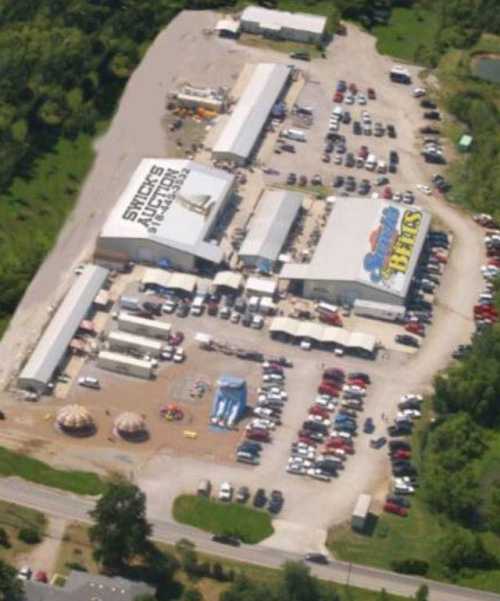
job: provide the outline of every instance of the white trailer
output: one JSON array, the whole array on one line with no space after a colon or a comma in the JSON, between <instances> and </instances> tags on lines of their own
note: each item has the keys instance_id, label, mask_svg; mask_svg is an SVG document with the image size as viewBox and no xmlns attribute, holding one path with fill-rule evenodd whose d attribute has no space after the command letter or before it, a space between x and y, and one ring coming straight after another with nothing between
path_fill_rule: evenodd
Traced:
<instances>
[{"instance_id":1,"label":"white trailer","mask_svg":"<svg viewBox=\"0 0 500 601\"><path fill-rule=\"evenodd\" d=\"M297 129L286 129L282 131L281 135L286 138L292 140L304 142L306 141L306 134L303 130Z\"/></svg>"},{"instance_id":2,"label":"white trailer","mask_svg":"<svg viewBox=\"0 0 500 601\"><path fill-rule=\"evenodd\" d=\"M108 342L110 350L113 350L125 352L135 351L144 354L148 354L154 357L158 357L164 349L165 345L162 341L117 330L110 331L108 338Z\"/></svg>"},{"instance_id":3,"label":"white trailer","mask_svg":"<svg viewBox=\"0 0 500 601\"><path fill-rule=\"evenodd\" d=\"M125 312L120 312L117 319L119 329L123 331L144 336L148 336L161 339L168 340L171 330L171 325L162 321L145 318L129 314Z\"/></svg>"},{"instance_id":4,"label":"white trailer","mask_svg":"<svg viewBox=\"0 0 500 601\"><path fill-rule=\"evenodd\" d=\"M364 530L370 510L371 500L371 496L367 494L360 494L358 499L353 511L351 521L351 525L352 529L360 531Z\"/></svg>"},{"instance_id":5,"label":"white trailer","mask_svg":"<svg viewBox=\"0 0 500 601\"><path fill-rule=\"evenodd\" d=\"M355 315L370 317L382 320L396 322L403 321L406 311L404 306L358 299L354 301L353 310Z\"/></svg>"},{"instance_id":6,"label":"white trailer","mask_svg":"<svg viewBox=\"0 0 500 601\"><path fill-rule=\"evenodd\" d=\"M153 374L153 366L152 362L109 351L101 351L98 356L97 363L100 368L118 373L147 379L151 379Z\"/></svg>"},{"instance_id":7,"label":"white trailer","mask_svg":"<svg viewBox=\"0 0 500 601\"><path fill-rule=\"evenodd\" d=\"M127 296L121 296L119 302L120 308L128 310L137 311L141 308L141 302L139 298Z\"/></svg>"}]
</instances>

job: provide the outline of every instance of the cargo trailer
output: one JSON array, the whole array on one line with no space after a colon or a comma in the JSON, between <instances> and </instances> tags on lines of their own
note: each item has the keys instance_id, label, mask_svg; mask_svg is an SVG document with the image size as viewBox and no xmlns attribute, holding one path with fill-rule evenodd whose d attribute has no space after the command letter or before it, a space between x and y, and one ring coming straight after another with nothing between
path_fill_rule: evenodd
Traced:
<instances>
[{"instance_id":1,"label":"cargo trailer","mask_svg":"<svg viewBox=\"0 0 500 601\"><path fill-rule=\"evenodd\" d=\"M125 312L120 312L117 319L119 330L139 335L168 340L171 330L171 325L162 321L145 318L129 314Z\"/></svg>"},{"instance_id":2,"label":"cargo trailer","mask_svg":"<svg viewBox=\"0 0 500 601\"><path fill-rule=\"evenodd\" d=\"M121 352L137 352L143 354L148 354L154 357L159 357L165 346L165 345L162 341L117 330L112 330L108 337L109 350Z\"/></svg>"},{"instance_id":3,"label":"cargo trailer","mask_svg":"<svg viewBox=\"0 0 500 601\"><path fill-rule=\"evenodd\" d=\"M108 351L101 351L98 356L97 360L97 364L100 368L118 373L147 379L151 379L153 375L153 366L152 362L143 359L139 359L119 353Z\"/></svg>"}]
</instances>

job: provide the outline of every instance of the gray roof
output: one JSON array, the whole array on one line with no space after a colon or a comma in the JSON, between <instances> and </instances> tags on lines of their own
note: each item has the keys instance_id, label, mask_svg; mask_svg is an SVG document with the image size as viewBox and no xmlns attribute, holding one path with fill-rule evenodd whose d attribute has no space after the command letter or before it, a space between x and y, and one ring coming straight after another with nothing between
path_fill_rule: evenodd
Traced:
<instances>
[{"instance_id":1,"label":"gray roof","mask_svg":"<svg viewBox=\"0 0 500 601\"><path fill-rule=\"evenodd\" d=\"M281 64L261 63L257 64L251 77L233 112L213 148L214 158L218 154L230 153L244 160L249 157L259 137L272 108L278 99L290 75L290 67Z\"/></svg>"},{"instance_id":2,"label":"gray roof","mask_svg":"<svg viewBox=\"0 0 500 601\"><path fill-rule=\"evenodd\" d=\"M66 295L53 317L19 376L19 385L24 388L44 388L50 381L54 371L62 359L69 344L97 294L104 284L109 273L107 269L95 265L87 264Z\"/></svg>"},{"instance_id":3,"label":"gray roof","mask_svg":"<svg viewBox=\"0 0 500 601\"><path fill-rule=\"evenodd\" d=\"M71 571L63 588L33 581L24 582L26 601L90 601L94 600L105 601L133 601L137 595L154 594L154 589L143 582L135 582L118 577L110 577L90 574L85 572Z\"/></svg>"},{"instance_id":4,"label":"gray roof","mask_svg":"<svg viewBox=\"0 0 500 601\"><path fill-rule=\"evenodd\" d=\"M336 198L332 211L310 263L296 264L286 264L281 272L280 277L284 279L319 280L350 282L353 281L405 298L430 224L431 216L427 211L419 207L401 205L380 199L364 198Z\"/></svg>"},{"instance_id":5,"label":"gray roof","mask_svg":"<svg viewBox=\"0 0 500 601\"><path fill-rule=\"evenodd\" d=\"M245 21L258 23L261 28L295 30L319 34L324 32L327 20L324 16L310 14L297 12L295 13L264 8L257 6L249 6L242 12L241 19L243 24Z\"/></svg>"},{"instance_id":6,"label":"gray roof","mask_svg":"<svg viewBox=\"0 0 500 601\"><path fill-rule=\"evenodd\" d=\"M270 190L265 192L259 201L257 209L250 222L250 229L243 243L239 252L240 257L249 256L254 256L272 261L277 259L285 242L290 230L303 202L303 195L299 193L285 190Z\"/></svg>"},{"instance_id":7,"label":"gray roof","mask_svg":"<svg viewBox=\"0 0 500 601\"><path fill-rule=\"evenodd\" d=\"M216 223L219 209L227 198L233 186L234 176L223 170L217 169L189 160L148 158L141 161L110 214L100 234L100 239L128 239L149 240L158 244L182 251L218 264L223 259L223 252L218 245L207 241Z\"/></svg>"}]
</instances>

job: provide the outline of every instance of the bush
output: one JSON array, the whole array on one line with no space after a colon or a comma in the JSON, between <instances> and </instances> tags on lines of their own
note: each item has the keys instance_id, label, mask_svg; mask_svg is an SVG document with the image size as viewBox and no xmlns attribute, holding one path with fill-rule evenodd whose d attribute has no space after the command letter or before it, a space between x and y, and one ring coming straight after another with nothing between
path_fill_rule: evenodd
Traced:
<instances>
[{"instance_id":1,"label":"bush","mask_svg":"<svg viewBox=\"0 0 500 601\"><path fill-rule=\"evenodd\" d=\"M88 571L86 567L82 564L77 562L66 562L65 565L68 569L82 572L86 572Z\"/></svg>"},{"instance_id":2,"label":"bush","mask_svg":"<svg viewBox=\"0 0 500 601\"><path fill-rule=\"evenodd\" d=\"M9 539L8 534L5 529L0 527L0 545L5 548L10 548L11 546Z\"/></svg>"},{"instance_id":3,"label":"bush","mask_svg":"<svg viewBox=\"0 0 500 601\"><path fill-rule=\"evenodd\" d=\"M27 527L29 528L24 528L19 531L18 536L19 540L28 544L37 544L41 542L42 538L40 533L38 529L31 527Z\"/></svg>"},{"instance_id":4,"label":"bush","mask_svg":"<svg viewBox=\"0 0 500 601\"><path fill-rule=\"evenodd\" d=\"M391 563L391 569L399 573L409 574L416 575L426 575L429 569L429 563L424 560L409 558L410 559L398 560L393 560Z\"/></svg>"}]
</instances>

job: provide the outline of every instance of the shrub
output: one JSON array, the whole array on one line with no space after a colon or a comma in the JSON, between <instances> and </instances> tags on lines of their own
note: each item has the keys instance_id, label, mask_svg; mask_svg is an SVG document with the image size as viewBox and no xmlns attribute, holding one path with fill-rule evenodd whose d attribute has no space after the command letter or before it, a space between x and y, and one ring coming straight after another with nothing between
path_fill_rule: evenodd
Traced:
<instances>
[{"instance_id":1,"label":"shrub","mask_svg":"<svg viewBox=\"0 0 500 601\"><path fill-rule=\"evenodd\" d=\"M28 544L37 544L41 542L42 538L40 533L38 529L31 527L23 528L19 531L18 535L18 539Z\"/></svg>"},{"instance_id":2,"label":"shrub","mask_svg":"<svg viewBox=\"0 0 500 601\"><path fill-rule=\"evenodd\" d=\"M86 572L88 571L86 567L82 564L78 562L66 562L65 565L68 569L82 572Z\"/></svg>"},{"instance_id":3,"label":"shrub","mask_svg":"<svg viewBox=\"0 0 500 601\"><path fill-rule=\"evenodd\" d=\"M10 548L11 546L8 534L5 529L0 527L0 545L5 548Z\"/></svg>"},{"instance_id":4,"label":"shrub","mask_svg":"<svg viewBox=\"0 0 500 601\"><path fill-rule=\"evenodd\" d=\"M429 567L428 561L411 558L400 560L393 560L391 563L391 569L399 573L409 574L416 575L424 575L428 573Z\"/></svg>"}]
</instances>

